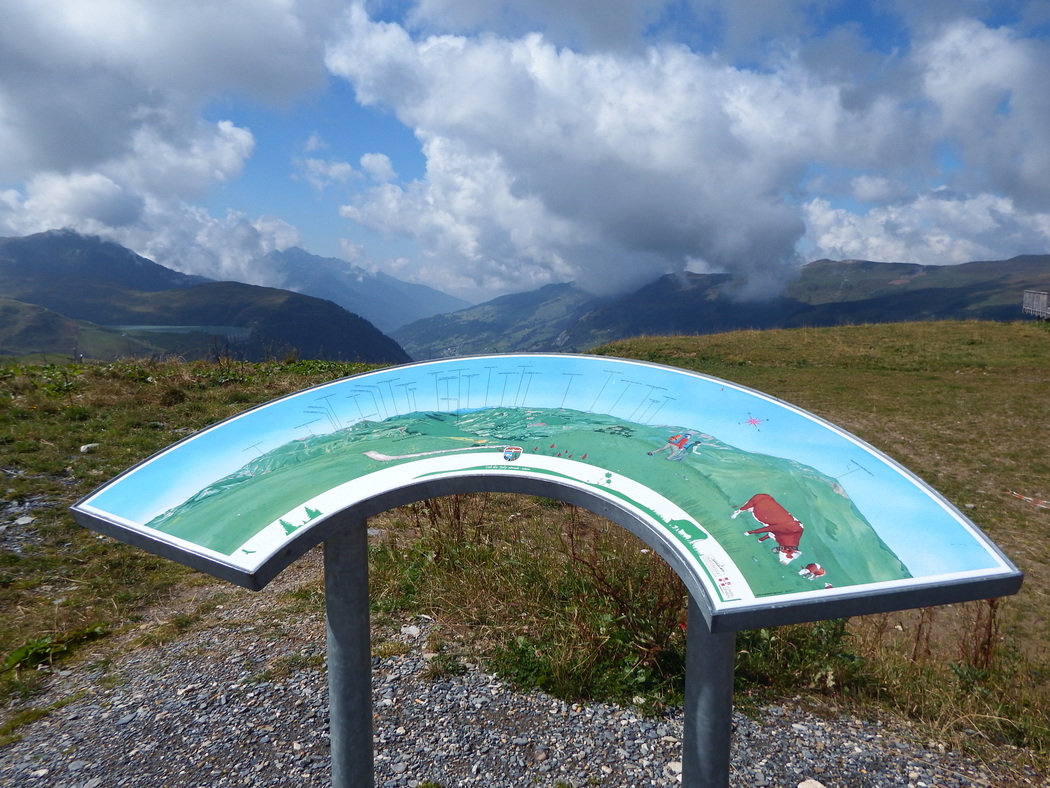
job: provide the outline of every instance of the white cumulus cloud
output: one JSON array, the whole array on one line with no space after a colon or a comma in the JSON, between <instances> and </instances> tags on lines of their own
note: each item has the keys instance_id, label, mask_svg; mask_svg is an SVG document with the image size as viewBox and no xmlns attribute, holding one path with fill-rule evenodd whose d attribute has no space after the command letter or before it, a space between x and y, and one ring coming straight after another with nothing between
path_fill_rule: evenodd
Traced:
<instances>
[{"instance_id":1,"label":"white cumulus cloud","mask_svg":"<svg viewBox=\"0 0 1050 788\"><path fill-rule=\"evenodd\" d=\"M361 156L360 162L362 169L369 174L372 179L381 182L389 182L395 180L397 176L390 158L384 154L380 153L367 153Z\"/></svg>"},{"instance_id":2,"label":"white cumulus cloud","mask_svg":"<svg viewBox=\"0 0 1050 788\"><path fill-rule=\"evenodd\" d=\"M287 102L324 84L323 43L326 22L340 5L332 0L232 0L218 4L204 0L169 3L156 0L8 0L0 30L0 183L8 186L0 203L0 234L19 234L63 226L131 243L138 252L151 251L168 264L190 270L233 256L244 246L239 222L215 219L193 205L213 187L237 179L257 140L250 130L231 121L206 119L201 112L208 103L231 94L271 103Z\"/></svg>"},{"instance_id":3,"label":"white cumulus cloud","mask_svg":"<svg viewBox=\"0 0 1050 788\"><path fill-rule=\"evenodd\" d=\"M815 0L609 0L600 6L581 0L188 0L6 0L0 34L0 236L64 226L109 237L180 270L268 284L271 273L249 269L252 256L326 237L354 261L479 299L568 279L601 293L625 289L677 270L731 271L747 283L743 295L774 292L807 259L823 256L943 263L1047 251L1050 208L1050 41L1046 0L870 3L853 19L849 4Z\"/></svg>"},{"instance_id":4,"label":"white cumulus cloud","mask_svg":"<svg viewBox=\"0 0 1050 788\"><path fill-rule=\"evenodd\" d=\"M360 101L390 110L420 139L428 163L425 176L411 183L388 182L359 194L340 210L346 218L383 234L413 238L428 252L427 272L439 286L492 293L569 277L592 289L610 291L685 268L730 271L747 280L750 293L775 291L799 264L798 249L812 256L858 256L930 262L955 262L1046 249L1045 212L1050 195L1050 96L1039 77L1050 72L1047 43L1010 27L991 27L961 6L950 14L919 13L890 5L879 9L913 47L881 52L851 23L818 29L822 2L734 4L717 0L693 0L687 11L711 29L694 33L694 47L672 39L667 4L623 1L610 7L611 22L587 24L574 2L555 10L544 3L422 0L402 19L372 17L361 3L351 5L326 57L329 69L352 84ZM646 20L662 32L640 46L639 28ZM758 55L758 63L733 60L739 54ZM633 36L634 47L615 44Z\"/></svg>"},{"instance_id":5,"label":"white cumulus cloud","mask_svg":"<svg viewBox=\"0 0 1050 788\"><path fill-rule=\"evenodd\" d=\"M363 100L388 104L422 141L428 162L426 179L403 187L388 185L374 189L343 209L344 215L385 233L412 233L462 281L472 280L477 287L504 289L568 276L602 292L633 285L684 267L688 258L703 258L716 267L745 274L762 269L764 283L777 286L795 265L793 248L804 229L798 210L786 200L789 187L803 172L805 160L838 131L834 91L809 81L805 72L790 65L768 78L737 70L678 46L653 47L640 53L585 55L556 47L536 33L517 39L444 35L415 40L400 26L370 20L359 6L350 11L343 38L329 50L328 67L352 82Z\"/></svg>"},{"instance_id":6,"label":"white cumulus cloud","mask_svg":"<svg viewBox=\"0 0 1050 788\"><path fill-rule=\"evenodd\" d=\"M919 262L923 264L948 265L977 260L999 259L1050 248L1050 212L1036 213L1019 211L1010 198L987 194L965 197L942 190L920 196L909 202L873 208L864 214L832 207L826 199L814 199L805 206L810 233L820 255L835 259L859 259L881 261Z\"/></svg>"}]
</instances>

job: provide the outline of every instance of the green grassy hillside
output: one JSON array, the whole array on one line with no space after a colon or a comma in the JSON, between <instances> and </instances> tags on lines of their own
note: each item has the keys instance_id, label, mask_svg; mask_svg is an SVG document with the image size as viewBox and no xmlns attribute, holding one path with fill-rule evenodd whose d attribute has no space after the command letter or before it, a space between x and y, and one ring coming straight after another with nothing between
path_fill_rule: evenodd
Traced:
<instances>
[{"instance_id":1,"label":"green grassy hillside","mask_svg":"<svg viewBox=\"0 0 1050 788\"><path fill-rule=\"evenodd\" d=\"M76 322L45 308L32 304L28 304L6 298L0 298L0 355L22 355L51 350L54 347L64 347L71 353L77 342L79 327Z\"/></svg>"}]
</instances>

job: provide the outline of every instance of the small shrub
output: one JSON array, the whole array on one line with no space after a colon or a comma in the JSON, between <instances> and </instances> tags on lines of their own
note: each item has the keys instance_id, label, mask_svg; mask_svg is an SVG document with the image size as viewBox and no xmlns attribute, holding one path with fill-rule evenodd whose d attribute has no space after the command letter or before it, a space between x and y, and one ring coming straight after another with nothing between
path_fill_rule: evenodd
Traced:
<instances>
[{"instance_id":1,"label":"small shrub","mask_svg":"<svg viewBox=\"0 0 1050 788\"><path fill-rule=\"evenodd\" d=\"M14 671L32 668L44 663L51 663L70 656L79 646L106 636L108 632L104 627L96 625L82 628L58 635L31 639L8 655L3 666L3 671Z\"/></svg>"},{"instance_id":2,"label":"small shrub","mask_svg":"<svg viewBox=\"0 0 1050 788\"><path fill-rule=\"evenodd\" d=\"M65 409L63 413L64 417L70 421L75 422L81 422L90 420L94 414L93 409L83 405L71 405Z\"/></svg>"},{"instance_id":3,"label":"small shrub","mask_svg":"<svg viewBox=\"0 0 1050 788\"><path fill-rule=\"evenodd\" d=\"M454 655L443 653L437 653L428 662L427 666L423 673L424 678L435 681L455 676L464 675L467 671L467 667Z\"/></svg>"},{"instance_id":4,"label":"small shrub","mask_svg":"<svg viewBox=\"0 0 1050 788\"><path fill-rule=\"evenodd\" d=\"M159 402L162 406L169 407L180 404L186 401L187 395L184 389L179 386L168 384L161 393L159 398Z\"/></svg>"},{"instance_id":5,"label":"small shrub","mask_svg":"<svg viewBox=\"0 0 1050 788\"><path fill-rule=\"evenodd\" d=\"M735 678L737 688L742 690L771 689L782 691L794 691L801 688L854 694L870 686L870 677L866 674L864 661L852 648L847 619L835 619L812 623L738 632Z\"/></svg>"}]
</instances>

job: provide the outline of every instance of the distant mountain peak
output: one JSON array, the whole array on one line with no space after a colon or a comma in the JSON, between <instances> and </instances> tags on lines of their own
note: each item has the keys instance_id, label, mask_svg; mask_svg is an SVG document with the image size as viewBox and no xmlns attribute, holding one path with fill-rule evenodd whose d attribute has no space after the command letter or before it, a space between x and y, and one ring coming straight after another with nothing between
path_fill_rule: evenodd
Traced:
<instances>
[{"instance_id":1,"label":"distant mountain peak","mask_svg":"<svg viewBox=\"0 0 1050 788\"><path fill-rule=\"evenodd\" d=\"M0 314L0 336L9 346L37 342L65 353L78 344L82 330L71 321L88 321L97 325L83 328L94 337L92 353L112 355L133 352L172 352L192 359L217 352L218 343L239 357L260 359L291 352L309 358L396 363L409 360L402 348L369 321L324 298L237 282L217 282L173 271L112 242L63 229L25 237L0 239L0 292L9 299L7 324ZM26 322L28 315L34 318L32 338L12 333L15 321ZM41 319L38 306L57 313L55 318Z\"/></svg>"},{"instance_id":2,"label":"distant mountain peak","mask_svg":"<svg viewBox=\"0 0 1050 788\"><path fill-rule=\"evenodd\" d=\"M317 256L296 246L284 250L271 252L256 260L256 264L272 272L283 288L333 301L349 311L366 318L381 330L387 332L420 319L469 307L470 303L427 286L403 281L381 271L372 271L338 258Z\"/></svg>"},{"instance_id":3,"label":"distant mountain peak","mask_svg":"<svg viewBox=\"0 0 1050 788\"><path fill-rule=\"evenodd\" d=\"M131 287L137 290L151 292L183 288L210 281L204 277L189 275L169 269L141 256L119 244L94 235L86 235L66 228L19 237L0 238L0 268L9 274L16 271L29 275L45 287L52 286L60 280L70 286L105 283Z\"/></svg>"}]
</instances>

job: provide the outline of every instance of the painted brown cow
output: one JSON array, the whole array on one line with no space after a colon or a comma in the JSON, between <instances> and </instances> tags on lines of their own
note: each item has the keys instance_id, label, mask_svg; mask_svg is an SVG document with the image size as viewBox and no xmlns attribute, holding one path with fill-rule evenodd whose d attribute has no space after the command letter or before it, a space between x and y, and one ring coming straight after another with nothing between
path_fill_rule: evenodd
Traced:
<instances>
[{"instance_id":1,"label":"painted brown cow","mask_svg":"<svg viewBox=\"0 0 1050 788\"><path fill-rule=\"evenodd\" d=\"M759 542L773 537L778 546L774 549L781 563L786 565L802 554L798 547L805 527L770 495L765 493L757 493L744 504L738 507L731 517L735 519L741 512L750 512L763 526L753 530L746 531L745 535L761 534Z\"/></svg>"},{"instance_id":2,"label":"painted brown cow","mask_svg":"<svg viewBox=\"0 0 1050 788\"><path fill-rule=\"evenodd\" d=\"M826 574L826 570L819 564L815 563L810 563L801 569L798 573L801 577L810 580L821 578Z\"/></svg>"}]
</instances>

